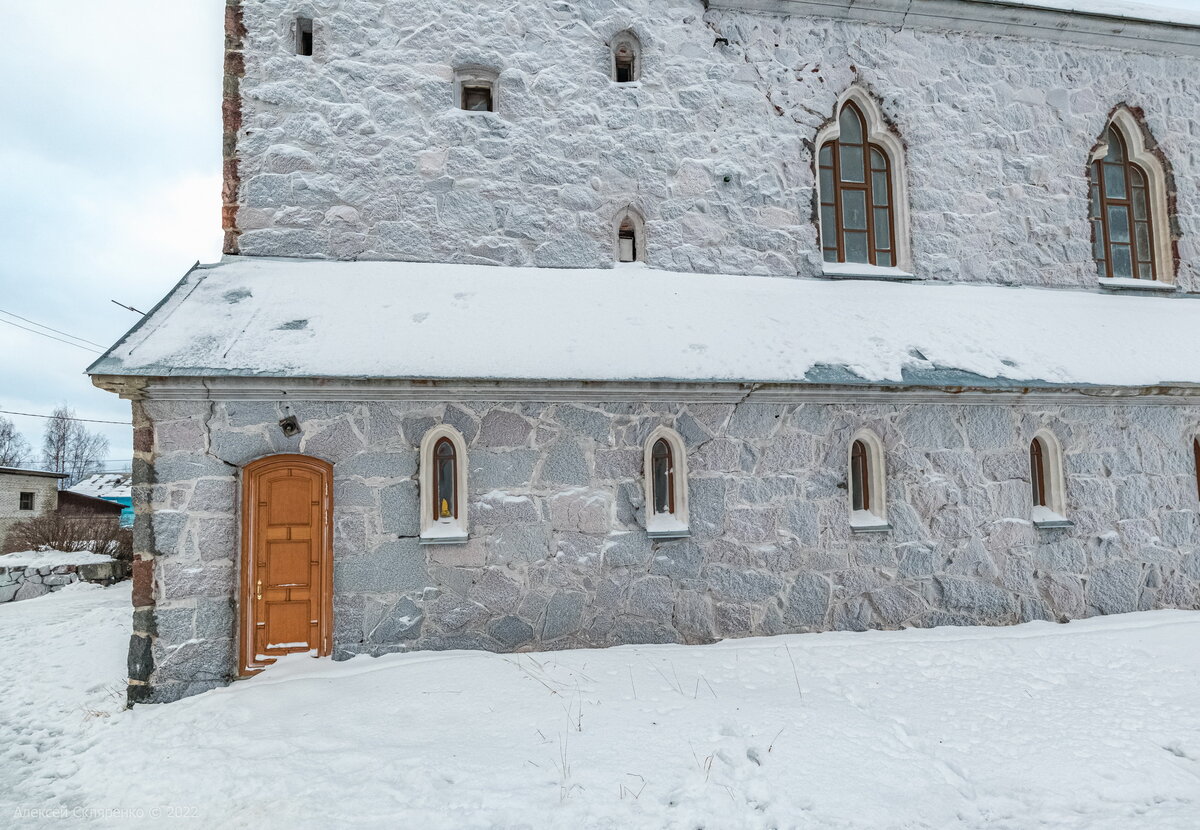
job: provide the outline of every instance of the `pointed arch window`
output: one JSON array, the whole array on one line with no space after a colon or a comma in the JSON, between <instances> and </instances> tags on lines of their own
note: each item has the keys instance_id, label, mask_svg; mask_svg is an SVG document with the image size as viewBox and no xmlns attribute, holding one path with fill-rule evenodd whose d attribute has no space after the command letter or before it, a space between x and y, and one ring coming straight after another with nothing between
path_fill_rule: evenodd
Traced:
<instances>
[{"instance_id":1,"label":"pointed arch window","mask_svg":"<svg viewBox=\"0 0 1200 830\"><path fill-rule=\"evenodd\" d=\"M1147 148L1144 129L1131 112L1122 107L1114 114L1092 156L1090 168L1090 195L1089 216L1092 230L1093 254L1099 278L1103 280L1135 280L1168 284L1173 281L1173 259L1168 230L1165 169L1159 158Z\"/></svg>"},{"instance_id":2,"label":"pointed arch window","mask_svg":"<svg viewBox=\"0 0 1200 830\"><path fill-rule=\"evenodd\" d=\"M646 441L644 463L645 479L646 529L651 538L679 538L688 536L687 473L686 452L681 438L672 428L658 427Z\"/></svg>"},{"instance_id":3,"label":"pointed arch window","mask_svg":"<svg viewBox=\"0 0 1200 830\"><path fill-rule=\"evenodd\" d=\"M467 541L468 535L467 510L467 464L465 443L461 434L450 425L440 425L430 430L423 438L420 451L420 479L421 539L422 543L450 543Z\"/></svg>"},{"instance_id":4,"label":"pointed arch window","mask_svg":"<svg viewBox=\"0 0 1200 830\"><path fill-rule=\"evenodd\" d=\"M1034 525L1040 528L1061 528L1073 526L1066 516L1064 467L1061 447L1054 435L1047 430L1040 430L1029 445L1030 481L1031 486L1032 518Z\"/></svg>"},{"instance_id":5,"label":"pointed arch window","mask_svg":"<svg viewBox=\"0 0 1200 830\"><path fill-rule=\"evenodd\" d=\"M886 511L886 477L882 443L876 434L870 430L861 430L852 437L849 454L849 490L850 524L854 532L875 532L891 530Z\"/></svg>"}]
</instances>

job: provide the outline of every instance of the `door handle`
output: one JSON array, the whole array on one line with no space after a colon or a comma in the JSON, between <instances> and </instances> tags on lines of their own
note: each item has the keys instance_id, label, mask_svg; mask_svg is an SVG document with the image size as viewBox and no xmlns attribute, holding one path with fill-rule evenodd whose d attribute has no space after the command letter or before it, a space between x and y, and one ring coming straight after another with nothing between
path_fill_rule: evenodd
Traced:
<instances>
[{"instance_id":1,"label":"door handle","mask_svg":"<svg viewBox=\"0 0 1200 830\"><path fill-rule=\"evenodd\" d=\"M257 589L256 596L257 600L262 600L262 581L260 578L257 582Z\"/></svg>"}]
</instances>

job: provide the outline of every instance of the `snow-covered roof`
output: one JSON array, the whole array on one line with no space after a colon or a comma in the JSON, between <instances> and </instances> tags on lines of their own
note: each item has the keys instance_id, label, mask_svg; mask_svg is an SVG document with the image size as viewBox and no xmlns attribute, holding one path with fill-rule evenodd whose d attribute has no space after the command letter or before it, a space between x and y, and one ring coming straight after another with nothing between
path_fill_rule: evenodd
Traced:
<instances>
[{"instance_id":1,"label":"snow-covered roof","mask_svg":"<svg viewBox=\"0 0 1200 830\"><path fill-rule=\"evenodd\" d=\"M1195 0L1152 0L1140 0L982 0L997 5L1016 5L1063 11L1187 25L1200 25L1200 3Z\"/></svg>"},{"instance_id":2,"label":"snow-covered roof","mask_svg":"<svg viewBox=\"0 0 1200 830\"><path fill-rule=\"evenodd\" d=\"M956 284L896 284L873 281L799 279L664 272L635 265L606 270L569 270L394 262L344 262L231 258L219 265L194 268L156 309L88 370L98 376L246 376L284 378L383 378L463 380L706 381L974 385L1150 386L1200 383L1200 299L1113 295L1085 291Z\"/></svg>"},{"instance_id":3,"label":"snow-covered roof","mask_svg":"<svg viewBox=\"0 0 1200 830\"><path fill-rule=\"evenodd\" d=\"M103 499L131 498L131 475L127 473L104 473L90 476L68 489L72 492L82 495Z\"/></svg>"}]
</instances>

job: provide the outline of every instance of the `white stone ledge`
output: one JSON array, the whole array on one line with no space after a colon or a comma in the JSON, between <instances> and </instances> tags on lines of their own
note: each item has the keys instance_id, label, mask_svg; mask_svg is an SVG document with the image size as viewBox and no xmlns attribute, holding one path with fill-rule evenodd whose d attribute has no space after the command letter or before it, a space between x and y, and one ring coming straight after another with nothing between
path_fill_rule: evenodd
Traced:
<instances>
[{"instance_id":1,"label":"white stone ledge","mask_svg":"<svg viewBox=\"0 0 1200 830\"><path fill-rule=\"evenodd\" d=\"M1099 278L1098 283L1101 288L1113 291L1142 291L1175 292L1179 290L1177 285L1156 280L1119 278Z\"/></svg>"},{"instance_id":2,"label":"white stone ledge","mask_svg":"<svg viewBox=\"0 0 1200 830\"><path fill-rule=\"evenodd\" d=\"M919 280L917 276L900 268L877 266L864 263L841 263L825 262L822 266L822 273L824 277L831 279L855 279L897 281L910 281Z\"/></svg>"},{"instance_id":3,"label":"white stone ledge","mask_svg":"<svg viewBox=\"0 0 1200 830\"><path fill-rule=\"evenodd\" d=\"M1141 52L1200 56L1200 25L1133 17L1136 12L1131 5L1128 16L1096 11L1075 11L994 0L895 0L705 0L710 8L753 11L795 16L812 16L904 27L954 31L972 35L996 35L1062 41Z\"/></svg>"}]
</instances>

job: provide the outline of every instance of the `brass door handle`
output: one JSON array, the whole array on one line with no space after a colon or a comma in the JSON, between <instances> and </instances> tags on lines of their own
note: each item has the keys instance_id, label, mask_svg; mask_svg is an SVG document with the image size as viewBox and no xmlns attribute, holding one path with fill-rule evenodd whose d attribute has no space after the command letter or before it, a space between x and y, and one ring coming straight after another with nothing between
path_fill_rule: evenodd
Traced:
<instances>
[{"instance_id":1,"label":"brass door handle","mask_svg":"<svg viewBox=\"0 0 1200 830\"><path fill-rule=\"evenodd\" d=\"M257 582L257 589L256 596L257 600L262 600L262 581L260 578Z\"/></svg>"}]
</instances>

